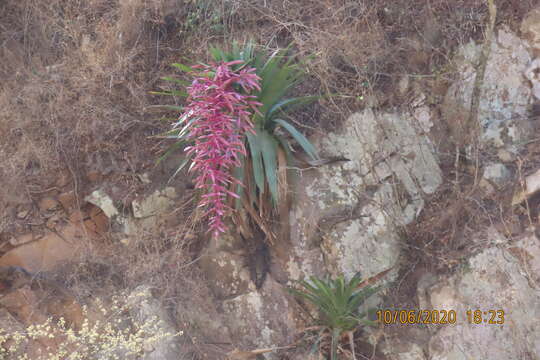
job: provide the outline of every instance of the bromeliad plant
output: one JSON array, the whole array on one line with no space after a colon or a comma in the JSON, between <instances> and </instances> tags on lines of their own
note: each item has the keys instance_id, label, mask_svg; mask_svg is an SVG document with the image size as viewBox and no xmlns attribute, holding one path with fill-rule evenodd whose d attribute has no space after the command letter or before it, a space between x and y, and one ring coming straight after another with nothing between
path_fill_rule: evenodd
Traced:
<instances>
[{"instance_id":1,"label":"bromeliad plant","mask_svg":"<svg viewBox=\"0 0 540 360\"><path fill-rule=\"evenodd\" d=\"M232 201L226 202L225 197L236 198L236 209L248 207L248 213L271 240L272 235L264 221L270 211L287 197L286 167L292 160L293 156L288 139L283 134L288 133L314 161L319 158L314 147L286 118L288 111L317 100L318 96L308 96L287 98L286 94L300 82L305 73L294 61L295 57L286 55L288 49L276 51L269 56L260 51L256 51L253 43L249 42L242 46L235 43L229 52L213 47L209 50L215 62L209 65L201 64L190 67L180 64L172 65L196 77L185 94L180 90L171 90L160 94L179 96L187 95L187 104L168 137L176 138L178 146L188 145L184 150L187 156L177 172L191 161L190 171L197 172L197 187L206 190L200 205L207 208L206 214L210 219L211 229L216 234L226 230L222 218L232 212ZM183 85L183 81L172 78L163 78Z\"/></svg>"},{"instance_id":2,"label":"bromeliad plant","mask_svg":"<svg viewBox=\"0 0 540 360\"><path fill-rule=\"evenodd\" d=\"M359 324L374 324L367 319L367 312L359 312L359 307L372 295L380 289L376 287L362 286L362 279L357 275L347 282L342 275L333 280L322 280L316 277L310 277L310 282L302 280L299 283L301 290L290 288L290 292L297 297L304 299L316 306L321 316L320 318L322 330L318 343L325 332L331 334L331 360L336 359L338 343L343 334L348 334L354 359L354 346L353 333Z\"/></svg>"},{"instance_id":3,"label":"bromeliad plant","mask_svg":"<svg viewBox=\"0 0 540 360\"><path fill-rule=\"evenodd\" d=\"M252 42L248 42L241 48L237 42L233 44L231 51L226 52L216 46L209 49L215 61L229 61L240 60L256 69L256 73L261 79L261 89L253 94L262 105L253 119L255 130L255 134L247 134L252 173L243 176L252 176L259 193L269 193L274 205L279 204L280 192L278 188L278 153L283 150L289 162L293 159L287 138L279 133L280 128L290 134L312 160L318 159L317 151L304 135L299 132L290 122L285 119L290 111L317 100L319 96L286 97L286 94L304 78L305 73L296 60L295 56L287 56L288 49L278 50L268 56L264 52L256 51ZM238 188L238 192L242 193L242 189Z\"/></svg>"}]
</instances>

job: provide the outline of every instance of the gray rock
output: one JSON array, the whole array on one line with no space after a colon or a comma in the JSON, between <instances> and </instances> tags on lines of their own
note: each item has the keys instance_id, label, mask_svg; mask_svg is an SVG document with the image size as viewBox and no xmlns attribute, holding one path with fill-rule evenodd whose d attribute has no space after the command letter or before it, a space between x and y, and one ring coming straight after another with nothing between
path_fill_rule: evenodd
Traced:
<instances>
[{"instance_id":1,"label":"gray rock","mask_svg":"<svg viewBox=\"0 0 540 360\"><path fill-rule=\"evenodd\" d=\"M234 339L241 339L245 347L254 346L261 348L269 348L293 342L296 331L296 323L294 302L289 302L290 297L284 287L275 282L272 278L268 278L261 289L257 291L251 291L223 302L224 312L228 320L228 326ZM268 354L265 356L278 359L280 357L272 357L276 354Z\"/></svg>"},{"instance_id":2,"label":"gray rock","mask_svg":"<svg viewBox=\"0 0 540 360\"><path fill-rule=\"evenodd\" d=\"M499 149L497 152L497 157L503 162L507 163L512 162L516 159L516 155L512 153L505 149Z\"/></svg>"},{"instance_id":3,"label":"gray rock","mask_svg":"<svg viewBox=\"0 0 540 360\"><path fill-rule=\"evenodd\" d=\"M538 271L540 270L540 247L536 238L531 236L523 239L510 247L491 247L470 259L468 265L461 272L434 286L431 290L431 306L435 309L454 309L457 314L457 324L440 327L438 331L432 338L429 345L430 359L468 359L473 358L499 360L531 358L531 354L537 354L540 347L540 300ZM468 310L485 312L481 324L470 324L466 315ZM504 324L487 324L491 317L489 310L504 311ZM496 321L501 320L499 313L496 313Z\"/></svg>"},{"instance_id":4,"label":"gray rock","mask_svg":"<svg viewBox=\"0 0 540 360\"><path fill-rule=\"evenodd\" d=\"M223 300L244 294L249 291L254 290L254 286L250 280L250 275L246 265L246 260L242 251L243 244L230 235L226 234L211 239L205 251L204 255L199 262L201 268L207 277L210 289L218 299Z\"/></svg>"},{"instance_id":5,"label":"gray rock","mask_svg":"<svg viewBox=\"0 0 540 360\"><path fill-rule=\"evenodd\" d=\"M105 214L109 219L119 214L118 209L114 206L113 201L106 193L101 190L96 190L90 194L91 195L86 196L84 200L100 208Z\"/></svg>"},{"instance_id":6,"label":"gray rock","mask_svg":"<svg viewBox=\"0 0 540 360\"><path fill-rule=\"evenodd\" d=\"M489 164L485 166L483 176L485 179L498 186L502 186L510 179L511 173L505 165L498 163Z\"/></svg>"},{"instance_id":7,"label":"gray rock","mask_svg":"<svg viewBox=\"0 0 540 360\"><path fill-rule=\"evenodd\" d=\"M129 214L123 214L116 217L114 224L118 224L119 231L128 236L136 236L145 233L151 233L156 231L161 225L167 221L168 211L173 207L178 196L174 187L166 187L165 188L156 190L151 194L147 196L140 196L132 202L133 215ZM129 239L124 238L124 243L129 243Z\"/></svg>"},{"instance_id":8,"label":"gray rock","mask_svg":"<svg viewBox=\"0 0 540 360\"><path fill-rule=\"evenodd\" d=\"M528 114L528 108L532 98L531 88L523 75L531 61L527 42L519 38L507 29L501 28L494 37L491 46L491 52L487 62L478 111L478 119L481 130L481 140L483 144L506 148L513 151L532 134L532 127ZM476 72L476 67L483 46L471 42L461 48L457 58L459 79L451 85L446 95L443 107L443 113L450 126L454 128L454 137L468 136L461 131L466 128L464 121L468 119Z\"/></svg>"},{"instance_id":9,"label":"gray rock","mask_svg":"<svg viewBox=\"0 0 540 360\"><path fill-rule=\"evenodd\" d=\"M177 196L175 188L171 187L167 187L161 190L157 190L152 194L148 196L136 199L132 202L133 214L134 218L145 218L161 214L170 209L174 203Z\"/></svg>"},{"instance_id":10,"label":"gray rock","mask_svg":"<svg viewBox=\"0 0 540 360\"><path fill-rule=\"evenodd\" d=\"M344 156L352 161L323 167L311 172L304 172L295 187L295 201L291 211L292 241L293 245L288 265L290 279L295 279L323 273L327 271L335 275L344 273L348 277L359 271L365 277L373 276L395 265L400 252L399 239L395 227L409 223L422 211L424 203L423 196L434 192L443 180L432 146L427 137L419 134L426 133L410 115L386 114L376 114L369 109L361 113L353 114L340 129L313 140L317 147L334 156ZM423 121L429 124L426 111Z\"/></svg>"},{"instance_id":11,"label":"gray rock","mask_svg":"<svg viewBox=\"0 0 540 360\"><path fill-rule=\"evenodd\" d=\"M138 287L129 295L128 300L130 307L131 316L136 319L140 324L144 324L148 321L159 320L159 325L155 332L148 336L154 336L157 334L169 334L156 342L150 339L145 349L145 354L140 360L178 360L187 359L186 355L180 349L178 338L181 334L177 332L171 318L158 300L153 297L148 286L143 285Z\"/></svg>"},{"instance_id":12,"label":"gray rock","mask_svg":"<svg viewBox=\"0 0 540 360\"><path fill-rule=\"evenodd\" d=\"M402 360L427 360L422 347L412 342L398 340L392 344L392 347L384 346L383 351L387 357L391 360L397 359Z\"/></svg>"}]
</instances>

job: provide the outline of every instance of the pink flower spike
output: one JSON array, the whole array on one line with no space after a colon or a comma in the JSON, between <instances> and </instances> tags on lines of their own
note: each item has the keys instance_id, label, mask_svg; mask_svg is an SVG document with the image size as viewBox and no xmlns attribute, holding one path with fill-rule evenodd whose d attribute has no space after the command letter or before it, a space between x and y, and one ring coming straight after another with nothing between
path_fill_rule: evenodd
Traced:
<instances>
[{"instance_id":1,"label":"pink flower spike","mask_svg":"<svg viewBox=\"0 0 540 360\"><path fill-rule=\"evenodd\" d=\"M244 62L243 60L236 60L232 61L222 64L228 67L232 66L233 65L240 64Z\"/></svg>"},{"instance_id":2,"label":"pink flower spike","mask_svg":"<svg viewBox=\"0 0 540 360\"><path fill-rule=\"evenodd\" d=\"M246 150L244 145L245 133L255 133L251 117L261 104L255 101L256 96L245 94L254 89L260 90L259 77L255 74L256 68L244 68L238 72L232 71L231 66L243 63L242 59L224 63L192 66L193 69L200 69L192 83L188 88L188 103L175 126L184 125L181 131L182 137L192 143L183 150L193 158L189 171L198 174L195 179L195 188L205 190L198 206L206 209L204 216L209 218L209 229L215 236L227 231L222 219L231 213L232 209L226 204L228 195L238 199L238 195L228 189L231 183L245 186L231 174L230 169L241 165L240 156L246 156ZM235 90L234 84L239 85L246 93L240 93Z\"/></svg>"}]
</instances>

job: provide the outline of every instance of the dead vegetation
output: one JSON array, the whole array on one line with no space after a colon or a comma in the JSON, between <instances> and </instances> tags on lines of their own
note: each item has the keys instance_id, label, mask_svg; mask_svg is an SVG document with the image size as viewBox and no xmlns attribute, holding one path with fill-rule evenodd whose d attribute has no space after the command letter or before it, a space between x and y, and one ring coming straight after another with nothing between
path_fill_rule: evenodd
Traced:
<instances>
[{"instance_id":1,"label":"dead vegetation","mask_svg":"<svg viewBox=\"0 0 540 360\"><path fill-rule=\"evenodd\" d=\"M153 168L156 157L168 145L149 138L169 126L147 107L165 101L147 93L164 85L159 78L171 74L168 64L180 60L190 62L207 60L206 45L253 38L262 46L272 49L290 44L305 58L310 80L297 92L334 94L317 105L298 113L297 122L308 134L337 126L351 112L368 106L381 108L404 106L421 91L431 94L430 105L439 105L453 75L450 58L457 46L473 39L482 39L488 9L482 0L386 0L364 1L340 0L235 0L215 2L208 0L90 0L5 0L0 10L0 163L0 241L6 241L11 235L35 230L30 227L17 225L15 210L18 205L32 203L41 191L55 187L60 173L67 173L80 203L93 185L88 176L95 170L111 183L117 183L125 200L146 189L137 181L136 174ZM110 259L94 262L92 253L88 264L79 264L64 281L86 294L103 285L94 278L107 278L113 286L132 286L143 279L155 284L164 300L187 301L198 294L204 297L203 277L190 266L202 242L185 228L177 233L166 232L157 236L142 236L129 253L110 251ZM512 233L510 210L498 208L499 198L485 198L474 189L473 173L453 168L455 156L442 154L441 158L448 178L454 178L455 170L462 173L462 185L458 193L450 183L429 201L430 207L406 235L411 238L411 259L429 267L437 262L445 271L458 264L463 254L473 251L465 241L478 224L501 223ZM498 0L498 24L505 23L516 30L523 15L535 5L535 0ZM209 350L193 341L198 357ZM171 174L163 171L155 177L165 182ZM181 211L182 217L190 212L190 207Z\"/></svg>"}]
</instances>

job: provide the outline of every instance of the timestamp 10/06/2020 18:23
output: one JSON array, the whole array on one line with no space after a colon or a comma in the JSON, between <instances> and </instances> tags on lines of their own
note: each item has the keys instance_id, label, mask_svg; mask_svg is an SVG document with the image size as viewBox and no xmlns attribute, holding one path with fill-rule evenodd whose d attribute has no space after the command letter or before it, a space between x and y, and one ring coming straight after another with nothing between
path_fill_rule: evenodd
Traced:
<instances>
[{"instance_id":1,"label":"timestamp 10/06/2020 18:23","mask_svg":"<svg viewBox=\"0 0 540 360\"><path fill-rule=\"evenodd\" d=\"M404 325L425 324L438 324L442 325L449 324L455 324L459 321L456 310L410 310L388 309L376 310L377 322L387 325L398 324ZM505 323L505 311L500 309L494 310L476 310L467 310L465 313L466 322L470 324L476 324L501 325Z\"/></svg>"}]
</instances>

